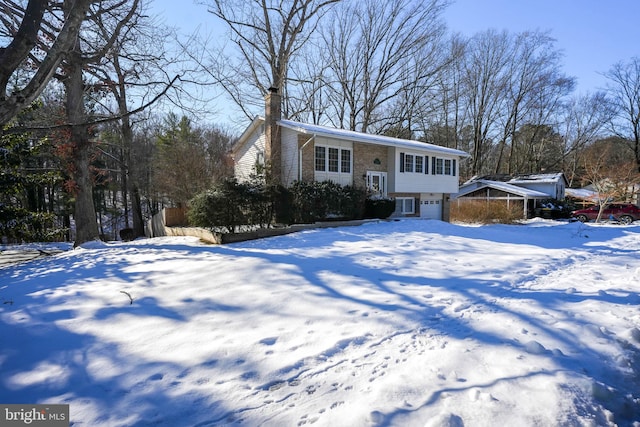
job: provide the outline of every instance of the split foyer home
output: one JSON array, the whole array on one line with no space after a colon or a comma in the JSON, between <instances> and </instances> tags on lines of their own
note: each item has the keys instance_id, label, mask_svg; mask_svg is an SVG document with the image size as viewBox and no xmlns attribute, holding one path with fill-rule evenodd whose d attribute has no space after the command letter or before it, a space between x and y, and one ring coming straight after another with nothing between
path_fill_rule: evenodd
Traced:
<instances>
[{"instance_id":1,"label":"split foyer home","mask_svg":"<svg viewBox=\"0 0 640 427\"><path fill-rule=\"evenodd\" d=\"M458 192L460 160L469 156L462 151L426 143L358 132L287 120L281 117L281 98L276 88L270 88L265 100L265 117L255 117L232 150L235 167L235 176L241 181L248 179L256 170L257 165L269 165L273 176L284 186L290 186L296 181L321 181L330 180L339 184L367 188L372 196L394 198L396 202L395 216L415 216L432 219L449 220L449 196Z\"/></svg>"}]
</instances>

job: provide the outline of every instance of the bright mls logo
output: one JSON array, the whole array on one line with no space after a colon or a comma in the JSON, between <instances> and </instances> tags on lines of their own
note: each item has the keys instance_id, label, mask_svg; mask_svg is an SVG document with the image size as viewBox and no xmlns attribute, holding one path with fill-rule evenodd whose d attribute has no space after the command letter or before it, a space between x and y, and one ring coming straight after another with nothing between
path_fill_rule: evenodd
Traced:
<instances>
[{"instance_id":1,"label":"bright mls logo","mask_svg":"<svg viewBox=\"0 0 640 427\"><path fill-rule=\"evenodd\" d=\"M69 405L25 404L0 404L0 425L4 427L23 426L48 427L69 427Z\"/></svg>"}]
</instances>

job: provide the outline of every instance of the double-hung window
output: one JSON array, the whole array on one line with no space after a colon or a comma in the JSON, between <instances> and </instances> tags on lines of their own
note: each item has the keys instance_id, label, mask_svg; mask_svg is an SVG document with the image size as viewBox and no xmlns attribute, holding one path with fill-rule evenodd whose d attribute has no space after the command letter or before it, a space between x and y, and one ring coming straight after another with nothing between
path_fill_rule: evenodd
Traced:
<instances>
[{"instance_id":1,"label":"double-hung window","mask_svg":"<svg viewBox=\"0 0 640 427\"><path fill-rule=\"evenodd\" d=\"M456 176L457 171L456 169L457 165L455 159L448 159L432 157L432 169L431 173L434 175L445 175Z\"/></svg>"},{"instance_id":2,"label":"double-hung window","mask_svg":"<svg viewBox=\"0 0 640 427\"><path fill-rule=\"evenodd\" d=\"M343 149L341 150L340 171L342 173L351 173L351 151L347 149Z\"/></svg>"},{"instance_id":3,"label":"double-hung window","mask_svg":"<svg viewBox=\"0 0 640 427\"><path fill-rule=\"evenodd\" d=\"M414 170L414 162L415 156L411 154L405 154L404 159L404 172L413 172Z\"/></svg>"},{"instance_id":4,"label":"double-hung window","mask_svg":"<svg viewBox=\"0 0 640 427\"><path fill-rule=\"evenodd\" d=\"M452 170L451 166L452 160L450 159L445 159L444 162L444 175L452 175Z\"/></svg>"},{"instance_id":5,"label":"double-hung window","mask_svg":"<svg viewBox=\"0 0 640 427\"><path fill-rule=\"evenodd\" d=\"M423 156L416 156L415 159L415 172L418 173L422 173L423 171Z\"/></svg>"},{"instance_id":6,"label":"double-hung window","mask_svg":"<svg viewBox=\"0 0 640 427\"><path fill-rule=\"evenodd\" d=\"M331 172L338 172L339 170L339 149L337 148L329 147L328 150L328 171Z\"/></svg>"},{"instance_id":7,"label":"double-hung window","mask_svg":"<svg viewBox=\"0 0 640 427\"><path fill-rule=\"evenodd\" d=\"M412 197L396 197L396 210L401 214L407 215L408 214L415 214L415 199Z\"/></svg>"},{"instance_id":8,"label":"double-hung window","mask_svg":"<svg viewBox=\"0 0 640 427\"><path fill-rule=\"evenodd\" d=\"M326 147L319 146L315 146L315 170L318 171L326 171Z\"/></svg>"},{"instance_id":9,"label":"double-hung window","mask_svg":"<svg viewBox=\"0 0 640 427\"><path fill-rule=\"evenodd\" d=\"M427 173L428 167L428 156L423 156L401 152L400 155L400 173Z\"/></svg>"},{"instance_id":10,"label":"double-hung window","mask_svg":"<svg viewBox=\"0 0 640 427\"><path fill-rule=\"evenodd\" d=\"M346 148L342 148L318 145L315 145L315 156L314 163L316 172L344 173L349 175L351 172L351 150Z\"/></svg>"}]
</instances>

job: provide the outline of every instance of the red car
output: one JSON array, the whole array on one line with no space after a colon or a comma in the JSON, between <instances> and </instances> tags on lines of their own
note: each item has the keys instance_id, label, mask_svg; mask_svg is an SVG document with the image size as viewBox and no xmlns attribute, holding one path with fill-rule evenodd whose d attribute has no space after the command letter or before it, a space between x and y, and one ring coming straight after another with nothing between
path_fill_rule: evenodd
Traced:
<instances>
[{"instance_id":1,"label":"red car","mask_svg":"<svg viewBox=\"0 0 640 427\"><path fill-rule=\"evenodd\" d=\"M625 203L608 204L602 211L601 220L614 219L625 224L629 224L636 220L640 219L640 208L633 204ZM600 208L597 204L589 208L578 210L571 212L571 216L582 222L586 222L597 218Z\"/></svg>"}]
</instances>

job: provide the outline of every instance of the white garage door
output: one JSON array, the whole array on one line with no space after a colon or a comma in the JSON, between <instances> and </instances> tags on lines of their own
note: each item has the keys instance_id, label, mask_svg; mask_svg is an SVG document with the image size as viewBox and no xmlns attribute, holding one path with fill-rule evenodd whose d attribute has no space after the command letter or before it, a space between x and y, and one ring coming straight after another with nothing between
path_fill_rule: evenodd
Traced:
<instances>
[{"instance_id":1,"label":"white garage door","mask_svg":"<svg viewBox=\"0 0 640 427\"><path fill-rule=\"evenodd\" d=\"M420 217L423 218L441 220L442 218L442 199L428 198L426 199L421 199L420 204Z\"/></svg>"}]
</instances>

